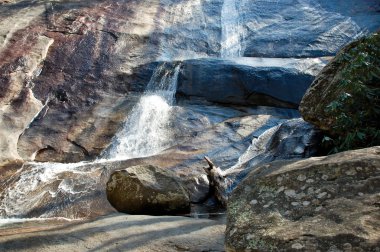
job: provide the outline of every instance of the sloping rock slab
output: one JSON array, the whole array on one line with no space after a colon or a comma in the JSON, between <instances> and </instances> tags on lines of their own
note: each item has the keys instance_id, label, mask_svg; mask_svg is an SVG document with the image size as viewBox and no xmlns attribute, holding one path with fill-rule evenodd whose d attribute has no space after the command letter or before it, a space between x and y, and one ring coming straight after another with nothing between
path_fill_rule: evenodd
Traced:
<instances>
[{"instance_id":1,"label":"sloping rock slab","mask_svg":"<svg viewBox=\"0 0 380 252\"><path fill-rule=\"evenodd\" d=\"M63 226L57 219L55 222L41 219L17 224L15 228L0 229L0 251L78 251L129 251L133 252L152 251L163 251L167 252L186 251L198 252L201 251L224 251L223 246L223 242L225 225L223 221L215 221L211 220L172 216L143 216L119 214L113 214L102 217L90 222L84 222L80 223L73 221Z\"/></svg>"},{"instance_id":2,"label":"sloping rock slab","mask_svg":"<svg viewBox=\"0 0 380 252\"><path fill-rule=\"evenodd\" d=\"M318 57L322 56L333 55L343 46L354 38L361 36L366 33L378 30L380 23L380 17L379 13L380 7L379 1L373 0L358 0L336 1L314 0L280 0L278 1L266 0L260 1L240 1L239 5L239 9L242 13L240 21L244 29L243 44L245 56L280 57Z\"/></svg>"},{"instance_id":3,"label":"sloping rock slab","mask_svg":"<svg viewBox=\"0 0 380 252\"><path fill-rule=\"evenodd\" d=\"M138 166L129 167L124 170L117 171L112 174L107 184L107 197L109 201L118 211L133 214L145 214L156 215L186 212L190 212L190 200L188 194L180 182L175 178L175 174L163 169L149 165L145 166L140 165Z\"/></svg>"},{"instance_id":4,"label":"sloping rock slab","mask_svg":"<svg viewBox=\"0 0 380 252\"><path fill-rule=\"evenodd\" d=\"M313 158L299 161L275 162L260 167L251 173L234 191L228 203L228 215L226 235L226 241L227 251L346 251L377 251L380 245L380 193L380 146L364 149L340 153L332 156Z\"/></svg>"}]
</instances>

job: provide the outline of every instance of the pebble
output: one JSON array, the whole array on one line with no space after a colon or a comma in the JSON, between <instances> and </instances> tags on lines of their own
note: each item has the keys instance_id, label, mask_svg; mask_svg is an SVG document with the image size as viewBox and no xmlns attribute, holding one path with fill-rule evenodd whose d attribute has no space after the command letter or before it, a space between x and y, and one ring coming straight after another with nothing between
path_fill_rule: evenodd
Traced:
<instances>
[{"instance_id":1,"label":"pebble","mask_svg":"<svg viewBox=\"0 0 380 252\"><path fill-rule=\"evenodd\" d=\"M317 195L318 200L319 199L320 199L324 198L327 194L327 192L323 192Z\"/></svg>"},{"instance_id":2,"label":"pebble","mask_svg":"<svg viewBox=\"0 0 380 252\"><path fill-rule=\"evenodd\" d=\"M300 204L297 202L291 202L291 205L294 206L298 206Z\"/></svg>"},{"instance_id":3,"label":"pebble","mask_svg":"<svg viewBox=\"0 0 380 252\"><path fill-rule=\"evenodd\" d=\"M346 170L346 175L352 176L357 174L357 172L355 170L351 169L347 171Z\"/></svg>"},{"instance_id":4,"label":"pebble","mask_svg":"<svg viewBox=\"0 0 380 252\"><path fill-rule=\"evenodd\" d=\"M328 178L328 175L322 175L322 179L325 180L329 179Z\"/></svg>"},{"instance_id":5,"label":"pebble","mask_svg":"<svg viewBox=\"0 0 380 252\"><path fill-rule=\"evenodd\" d=\"M300 174L297 178L298 181L302 181L301 182L306 180L306 176L304 174Z\"/></svg>"},{"instance_id":6,"label":"pebble","mask_svg":"<svg viewBox=\"0 0 380 252\"><path fill-rule=\"evenodd\" d=\"M301 204L303 204L303 206L307 206L310 205L310 201L305 201Z\"/></svg>"},{"instance_id":7,"label":"pebble","mask_svg":"<svg viewBox=\"0 0 380 252\"><path fill-rule=\"evenodd\" d=\"M254 205L258 203L258 201L254 199L249 202L251 203L249 204Z\"/></svg>"},{"instance_id":8,"label":"pebble","mask_svg":"<svg viewBox=\"0 0 380 252\"><path fill-rule=\"evenodd\" d=\"M321 206L318 207L314 210L317 211L317 212L321 210L322 210L323 207Z\"/></svg>"},{"instance_id":9,"label":"pebble","mask_svg":"<svg viewBox=\"0 0 380 252\"><path fill-rule=\"evenodd\" d=\"M285 192L284 192L286 196L291 197L295 197L296 195L296 194L295 190L291 189L287 189L289 190L285 190Z\"/></svg>"},{"instance_id":10,"label":"pebble","mask_svg":"<svg viewBox=\"0 0 380 252\"><path fill-rule=\"evenodd\" d=\"M280 192L284 191L285 187L283 186L281 186L276 192L276 194L280 193Z\"/></svg>"},{"instance_id":11,"label":"pebble","mask_svg":"<svg viewBox=\"0 0 380 252\"><path fill-rule=\"evenodd\" d=\"M307 178L306 183L313 183L314 181L314 179L308 179Z\"/></svg>"},{"instance_id":12,"label":"pebble","mask_svg":"<svg viewBox=\"0 0 380 252\"><path fill-rule=\"evenodd\" d=\"M299 250L304 248L305 247L301 244L299 243L296 243L292 244L291 248L294 249L295 249Z\"/></svg>"}]
</instances>

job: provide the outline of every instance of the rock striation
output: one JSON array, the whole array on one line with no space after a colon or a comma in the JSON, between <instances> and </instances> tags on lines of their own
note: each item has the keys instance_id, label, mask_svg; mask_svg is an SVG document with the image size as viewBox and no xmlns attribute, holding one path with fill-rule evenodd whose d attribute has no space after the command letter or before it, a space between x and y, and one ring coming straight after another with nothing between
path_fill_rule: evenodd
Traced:
<instances>
[{"instance_id":1,"label":"rock striation","mask_svg":"<svg viewBox=\"0 0 380 252\"><path fill-rule=\"evenodd\" d=\"M260 166L249 174L247 178L236 188L228 202L228 214L226 236L226 243L227 251L323 251L375 251L380 245L379 227L380 223L379 207L380 159L380 146L364 149L345 152L325 157L315 157L298 161L277 161Z\"/></svg>"}]
</instances>

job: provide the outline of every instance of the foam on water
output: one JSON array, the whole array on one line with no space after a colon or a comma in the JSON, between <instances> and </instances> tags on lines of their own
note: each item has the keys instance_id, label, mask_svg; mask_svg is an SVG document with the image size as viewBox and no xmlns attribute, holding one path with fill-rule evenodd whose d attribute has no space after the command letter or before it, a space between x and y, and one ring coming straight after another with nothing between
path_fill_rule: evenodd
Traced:
<instances>
[{"instance_id":1,"label":"foam on water","mask_svg":"<svg viewBox=\"0 0 380 252\"><path fill-rule=\"evenodd\" d=\"M153 155L158 153L169 146L172 141L170 126L171 106L174 102L174 97L177 86L177 82L180 66L179 64L174 68L169 68L163 63L154 73L150 81L144 94L133 108L122 129L116 136L113 143L105 156L108 159L126 159Z\"/></svg>"},{"instance_id":2,"label":"foam on water","mask_svg":"<svg viewBox=\"0 0 380 252\"><path fill-rule=\"evenodd\" d=\"M235 165L226 170L224 170L224 174L227 174L232 172L236 169L240 168L242 165L251 160L255 157L265 152L267 149L268 144L273 135L278 129L281 126L279 125L272 127L263 132L258 138L253 139L251 144L247 149L239 158Z\"/></svg>"},{"instance_id":3,"label":"foam on water","mask_svg":"<svg viewBox=\"0 0 380 252\"><path fill-rule=\"evenodd\" d=\"M240 24L239 12L237 6L236 0L224 0L221 13L221 26L222 30L221 37L221 58L227 58L240 57L242 53L241 38L242 40L242 28Z\"/></svg>"}]
</instances>

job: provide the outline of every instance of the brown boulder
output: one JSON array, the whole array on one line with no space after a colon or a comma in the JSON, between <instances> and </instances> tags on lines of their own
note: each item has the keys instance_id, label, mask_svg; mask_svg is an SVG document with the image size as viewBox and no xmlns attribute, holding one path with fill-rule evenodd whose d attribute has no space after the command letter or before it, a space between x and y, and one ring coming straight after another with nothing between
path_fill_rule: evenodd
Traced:
<instances>
[{"instance_id":1,"label":"brown boulder","mask_svg":"<svg viewBox=\"0 0 380 252\"><path fill-rule=\"evenodd\" d=\"M109 181L107 183L107 197L109 201L118 211L133 214L142 214L157 215L181 213L185 213L190 211L190 201L189 196L184 187L176 178L174 173L151 165L140 165L126 168L126 169L117 171L111 174Z\"/></svg>"}]
</instances>

